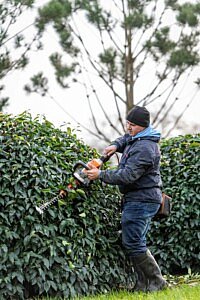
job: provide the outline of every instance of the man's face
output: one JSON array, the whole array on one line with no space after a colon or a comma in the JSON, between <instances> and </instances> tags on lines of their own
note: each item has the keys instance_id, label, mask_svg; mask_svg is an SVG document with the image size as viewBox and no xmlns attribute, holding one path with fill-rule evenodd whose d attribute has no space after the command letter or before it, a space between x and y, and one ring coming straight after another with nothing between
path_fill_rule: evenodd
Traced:
<instances>
[{"instance_id":1,"label":"man's face","mask_svg":"<svg viewBox=\"0 0 200 300\"><path fill-rule=\"evenodd\" d=\"M134 136L138 133L144 130L146 128L141 126L140 126L130 122L127 120L126 123L127 132L132 136Z\"/></svg>"}]
</instances>

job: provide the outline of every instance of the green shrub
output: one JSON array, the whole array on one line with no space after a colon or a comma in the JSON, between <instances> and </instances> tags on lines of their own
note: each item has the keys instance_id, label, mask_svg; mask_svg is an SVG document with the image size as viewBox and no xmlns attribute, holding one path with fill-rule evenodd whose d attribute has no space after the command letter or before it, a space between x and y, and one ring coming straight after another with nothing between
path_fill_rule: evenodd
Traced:
<instances>
[{"instance_id":1,"label":"green shrub","mask_svg":"<svg viewBox=\"0 0 200 300\"><path fill-rule=\"evenodd\" d=\"M40 216L34 207L46 201L58 194L59 189L66 188L67 183L73 182L71 175L74 163L78 160L82 160L86 162L93 157L98 157L96 150L92 149L76 138L75 134L68 128L66 132L54 128L52 124L45 119L41 122L37 119L32 119L29 114L25 113L16 117L12 117L8 115L0 115L0 174L1 178L0 209L0 299L21 299L44 294L69 297L79 294L86 294L106 291L117 286L125 281L124 260L122 251L117 241L118 237L116 233L118 226L117 212L119 198L115 188L109 186L103 187L98 183L92 184L88 190L79 189L69 192L68 197L58 203L59 207L53 206Z\"/></svg>"},{"instance_id":2,"label":"green shrub","mask_svg":"<svg viewBox=\"0 0 200 300\"><path fill-rule=\"evenodd\" d=\"M189 135L163 140L161 146L162 156L161 171L164 187L164 191L173 197L171 215L167 220L155 221L152 227L150 236L151 244L151 248L163 270L172 274L180 273L184 273L188 271L196 272L200 272L200 267L199 263L200 259L200 182L199 178L200 170L200 134L195 135Z\"/></svg>"}]
</instances>

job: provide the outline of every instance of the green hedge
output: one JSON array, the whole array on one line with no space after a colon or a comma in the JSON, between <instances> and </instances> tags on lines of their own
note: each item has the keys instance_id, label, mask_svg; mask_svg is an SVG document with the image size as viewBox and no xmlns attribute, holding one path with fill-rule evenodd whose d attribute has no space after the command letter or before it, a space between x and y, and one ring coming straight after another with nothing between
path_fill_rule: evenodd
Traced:
<instances>
[{"instance_id":1,"label":"green hedge","mask_svg":"<svg viewBox=\"0 0 200 300\"><path fill-rule=\"evenodd\" d=\"M155 221L152 227L150 238L150 242L151 248L163 270L175 274L186 273L188 270L194 272L200 272L200 186L200 134L189 135L163 140L161 146L162 156L161 171L163 182L163 190L172 197L172 208L171 215L167 220Z\"/></svg>"},{"instance_id":2,"label":"green hedge","mask_svg":"<svg viewBox=\"0 0 200 300\"><path fill-rule=\"evenodd\" d=\"M47 120L32 119L28 112L18 116L0 115L0 176L1 180L0 189L0 299L23 299L41 295L59 296L69 298L76 295L83 295L107 291L125 285L129 280L118 231L120 222L119 203L120 197L116 188L108 185L104 186L97 182L88 188L69 192L68 197L52 207L41 217L34 207L54 197L70 181L73 185L72 172L74 163L78 160L87 161L93 157L98 157L97 151L89 147L76 137L75 133L68 127L65 132L57 129ZM162 164L161 168L165 191L173 197L173 207L170 219L153 222L151 233L148 240L152 251L156 256L164 272L169 273L182 272L189 268L199 271L199 199L199 155L200 135L175 138L163 141L161 145L162 155Z\"/></svg>"},{"instance_id":3,"label":"green hedge","mask_svg":"<svg viewBox=\"0 0 200 300\"><path fill-rule=\"evenodd\" d=\"M124 257L120 247L116 242L118 238L116 231L119 225L117 220L119 198L115 188L109 186L103 187L99 184L94 184L87 190L80 189L70 192L68 198L58 203L59 207L53 206L42 216L36 211L35 206L47 201L56 195L61 188L66 188L66 184L70 182L73 165L77 160L87 161L93 157L97 157L97 152L78 140L69 127L66 132L55 129L53 125L45 119L41 123L37 118L32 120L29 114L25 113L16 117L12 117L8 115L0 115L0 131L1 135L0 160L1 183L0 204L0 299L21 299L43 294L69 297L78 294L87 294L99 291L104 292L125 282L127 276L124 270Z\"/></svg>"}]
</instances>

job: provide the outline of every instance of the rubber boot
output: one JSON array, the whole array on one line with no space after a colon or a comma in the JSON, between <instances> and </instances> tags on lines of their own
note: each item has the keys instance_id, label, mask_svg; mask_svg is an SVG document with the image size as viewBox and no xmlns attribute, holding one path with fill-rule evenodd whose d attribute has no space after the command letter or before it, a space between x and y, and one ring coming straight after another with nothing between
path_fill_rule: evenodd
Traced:
<instances>
[{"instance_id":1,"label":"rubber boot","mask_svg":"<svg viewBox=\"0 0 200 300\"><path fill-rule=\"evenodd\" d=\"M145 275L148 280L147 292L148 290L149 292L161 290L167 287L168 284L167 283L163 277L161 273L161 271L155 259L149 250L147 250L146 254L147 256L146 261L143 266L143 270Z\"/></svg>"},{"instance_id":2,"label":"rubber boot","mask_svg":"<svg viewBox=\"0 0 200 300\"><path fill-rule=\"evenodd\" d=\"M136 284L134 288L134 291L138 291L149 292L161 290L167 287L167 283L162 276L160 269L157 263L149 250L147 250L147 252L138 256L137 256L132 259L136 274L137 280L136 279Z\"/></svg>"},{"instance_id":3,"label":"rubber boot","mask_svg":"<svg viewBox=\"0 0 200 300\"><path fill-rule=\"evenodd\" d=\"M148 283L144 273L141 267L143 261L146 257L146 253L145 253L131 259L134 269L134 270L136 277L136 282L134 287L134 291L139 291L146 292L147 290L147 285Z\"/></svg>"}]
</instances>

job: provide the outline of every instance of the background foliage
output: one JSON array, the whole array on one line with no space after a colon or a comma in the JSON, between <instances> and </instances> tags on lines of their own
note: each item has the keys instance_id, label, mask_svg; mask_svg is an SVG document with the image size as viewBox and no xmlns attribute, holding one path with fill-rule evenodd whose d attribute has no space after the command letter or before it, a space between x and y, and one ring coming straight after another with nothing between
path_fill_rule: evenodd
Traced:
<instances>
[{"instance_id":1,"label":"background foliage","mask_svg":"<svg viewBox=\"0 0 200 300\"><path fill-rule=\"evenodd\" d=\"M119 195L114 186L102 186L97 182L88 189L79 189L69 192L68 197L59 202L57 207L53 206L42 216L37 213L35 206L47 201L56 195L61 188L66 188L66 184L70 182L74 184L71 174L75 161L80 160L87 161L98 154L95 149L90 148L77 138L73 131L68 127L65 132L57 129L47 120L32 119L29 114L25 113L18 116L0 115L1 146L0 151L0 209L0 299L21 299L44 294L69 297L79 294L89 294L97 292L104 292L126 284L129 276L124 262L124 258L118 233L120 216L119 209ZM162 171L165 189L173 198L173 210L169 220L155 221L149 238L151 248L165 272L176 272L190 267L193 271L198 265L199 257L199 188L198 181L200 136L196 135L177 138L163 141L162 146L163 157L162 166Z\"/></svg>"},{"instance_id":2,"label":"background foliage","mask_svg":"<svg viewBox=\"0 0 200 300\"><path fill-rule=\"evenodd\" d=\"M200 270L199 262L200 258L200 230L200 186L199 182L200 164L200 134L195 135L189 135L163 140L161 147L162 155L161 173L164 185L164 191L172 197L172 210L171 215L167 220L155 221L151 231L151 236L150 236L153 254L154 252L163 270L170 272L172 274L178 274L181 272L199 272Z\"/></svg>"}]
</instances>

